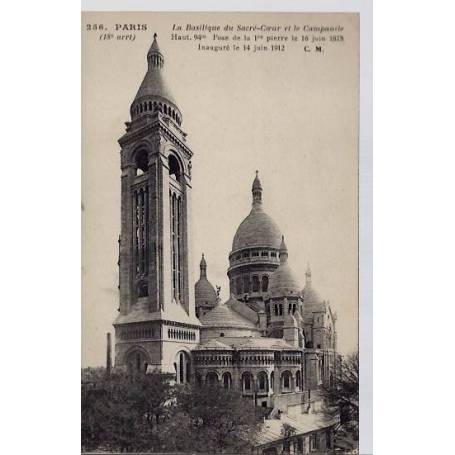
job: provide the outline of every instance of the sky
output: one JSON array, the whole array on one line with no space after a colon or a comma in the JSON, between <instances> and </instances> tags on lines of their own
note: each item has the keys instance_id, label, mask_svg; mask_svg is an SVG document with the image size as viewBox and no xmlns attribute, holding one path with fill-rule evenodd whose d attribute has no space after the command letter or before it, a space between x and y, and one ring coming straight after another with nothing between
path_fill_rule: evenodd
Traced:
<instances>
[{"instance_id":1,"label":"sky","mask_svg":"<svg viewBox=\"0 0 455 455\"><path fill-rule=\"evenodd\" d=\"M311 266L313 286L337 314L338 346L342 354L357 350L358 300L358 216L357 185L358 159L358 16L353 14L280 14L222 13L83 13L82 45L82 367L105 365L106 333L113 332L112 323L118 312L118 238L120 227L120 149L117 141L124 132L124 122L129 121L129 108L147 69L146 55L156 31L165 60L166 79L183 115L182 129L188 133L188 142L194 153L192 171L194 280L198 280L200 255L204 252L208 266L208 277L214 286L220 285L222 298L228 299L228 258L236 228L251 210L251 186L257 169L262 183L264 210L276 221L286 238L290 264L303 287L307 263ZM327 46L322 54L302 52L302 45L287 44L285 52L233 53L198 51L195 42L170 40L173 24L232 24L343 25L343 44ZM98 32L86 32L86 24L102 23L113 29L116 23L146 23L147 31L137 33L134 41L100 41Z\"/></svg>"}]
</instances>

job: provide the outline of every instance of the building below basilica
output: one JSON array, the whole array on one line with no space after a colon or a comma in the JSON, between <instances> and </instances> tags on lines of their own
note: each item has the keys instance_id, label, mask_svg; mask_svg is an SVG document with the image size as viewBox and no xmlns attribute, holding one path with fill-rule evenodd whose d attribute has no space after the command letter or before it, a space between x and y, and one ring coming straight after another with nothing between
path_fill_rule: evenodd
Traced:
<instances>
[{"instance_id":1,"label":"building below basilica","mask_svg":"<svg viewBox=\"0 0 455 455\"><path fill-rule=\"evenodd\" d=\"M331 428L335 422L324 419L317 390L324 384L329 385L334 374L336 354L336 320L327 301L321 299L313 286L310 268L305 271L306 282L303 290L299 278L303 271L293 271L288 264L288 251L283 234L277 224L264 210L262 185L257 171L252 186L252 209L240 224L233 240L227 273L231 297L225 302L220 301L219 294L207 278L207 259L202 255L199 281L193 280L191 241L191 160L193 153L187 142L187 134L182 130L183 116L165 80L165 62L155 37L147 56L148 69L130 109L131 121L126 123L126 132L119 141L121 148L121 231L119 245L120 303L119 314L115 322L115 368L132 371L173 373L176 383L213 384L240 391L245 399L270 411L257 445L261 453L274 453L283 442L280 429L287 422L298 431L296 452L327 451L331 446Z\"/></svg>"}]
</instances>

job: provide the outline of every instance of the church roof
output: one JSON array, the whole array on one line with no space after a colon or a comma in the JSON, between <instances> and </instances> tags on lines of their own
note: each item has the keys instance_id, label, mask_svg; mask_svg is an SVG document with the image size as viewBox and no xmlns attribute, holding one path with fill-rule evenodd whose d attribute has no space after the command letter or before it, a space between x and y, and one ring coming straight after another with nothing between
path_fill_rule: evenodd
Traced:
<instances>
[{"instance_id":1,"label":"church roof","mask_svg":"<svg viewBox=\"0 0 455 455\"><path fill-rule=\"evenodd\" d=\"M228 345L223 343L216 339L210 339L210 340L203 342L198 345L196 349L199 350L229 350L232 348Z\"/></svg>"},{"instance_id":2,"label":"church roof","mask_svg":"<svg viewBox=\"0 0 455 455\"><path fill-rule=\"evenodd\" d=\"M196 303L209 304L216 304L217 299L217 295L215 290L213 286L206 277L202 277L195 283L195 297Z\"/></svg>"},{"instance_id":3,"label":"church roof","mask_svg":"<svg viewBox=\"0 0 455 455\"><path fill-rule=\"evenodd\" d=\"M282 338L273 338L259 336L255 337L219 337L203 342L197 346L196 350L230 350L235 349L239 351L244 350L299 350L301 349L290 345Z\"/></svg>"},{"instance_id":4,"label":"church roof","mask_svg":"<svg viewBox=\"0 0 455 455\"><path fill-rule=\"evenodd\" d=\"M286 427L292 427L295 431L295 435L302 435L329 427L339 423L339 416L332 417L326 413L303 413L299 412L298 414L293 414L292 417L284 413L281 415L280 419L267 419L262 423L259 431L254 437L256 445L261 446L283 440L283 435Z\"/></svg>"},{"instance_id":5,"label":"church roof","mask_svg":"<svg viewBox=\"0 0 455 455\"><path fill-rule=\"evenodd\" d=\"M259 349L272 350L285 350L290 349L295 350L296 348L287 343L283 338L254 337L248 337L243 341L239 339L234 343L233 343L238 350L255 350ZM225 343L230 343L227 339Z\"/></svg>"},{"instance_id":6,"label":"church roof","mask_svg":"<svg viewBox=\"0 0 455 455\"><path fill-rule=\"evenodd\" d=\"M199 280L195 283L195 300L197 305L201 304L204 305L215 305L217 301L217 294L213 286L207 278L207 263L203 253L200 263L200 276Z\"/></svg>"},{"instance_id":7,"label":"church roof","mask_svg":"<svg viewBox=\"0 0 455 455\"><path fill-rule=\"evenodd\" d=\"M258 175L258 170L256 174L252 187L253 201L251 210L248 216L242 221L237 230L233 240L232 251L252 247L269 247L279 249L281 238L281 233L278 226L275 222L262 208L262 187Z\"/></svg>"},{"instance_id":8,"label":"church roof","mask_svg":"<svg viewBox=\"0 0 455 455\"><path fill-rule=\"evenodd\" d=\"M269 292L272 297L283 297L289 295L299 295L301 287L287 261L288 253L283 236L280 247L280 264L279 266L270 277Z\"/></svg>"},{"instance_id":9,"label":"church roof","mask_svg":"<svg viewBox=\"0 0 455 455\"><path fill-rule=\"evenodd\" d=\"M306 282L305 286L302 291L302 298L304 302L307 306L316 304L320 305L324 302L322 300L312 285L311 272L309 264L306 271Z\"/></svg>"},{"instance_id":10,"label":"church roof","mask_svg":"<svg viewBox=\"0 0 455 455\"><path fill-rule=\"evenodd\" d=\"M256 325L236 312L231 306L233 297L232 297L225 303L220 303L212 310L204 315L199 319L204 327L209 328L213 327L226 328L254 329L258 330Z\"/></svg>"},{"instance_id":11,"label":"church roof","mask_svg":"<svg viewBox=\"0 0 455 455\"><path fill-rule=\"evenodd\" d=\"M302 291L302 296L304 303L311 304L313 304L318 303L316 304L322 303L322 301L317 292L313 287L311 283L307 283Z\"/></svg>"},{"instance_id":12,"label":"church roof","mask_svg":"<svg viewBox=\"0 0 455 455\"><path fill-rule=\"evenodd\" d=\"M272 218L259 205L252 208L249 215L242 221L237 230L233 240L232 251L238 250L244 248L257 246L260 247L269 247L279 249L281 237L281 232L278 226Z\"/></svg>"},{"instance_id":13,"label":"church roof","mask_svg":"<svg viewBox=\"0 0 455 455\"><path fill-rule=\"evenodd\" d=\"M159 49L155 33L154 40L148 53L147 58L149 63L147 72L134 99L136 100L145 97L158 97L170 101L176 108L177 106L176 102L169 88L165 78L164 61L163 55ZM155 56L159 57L159 65L156 60L151 59Z\"/></svg>"}]
</instances>

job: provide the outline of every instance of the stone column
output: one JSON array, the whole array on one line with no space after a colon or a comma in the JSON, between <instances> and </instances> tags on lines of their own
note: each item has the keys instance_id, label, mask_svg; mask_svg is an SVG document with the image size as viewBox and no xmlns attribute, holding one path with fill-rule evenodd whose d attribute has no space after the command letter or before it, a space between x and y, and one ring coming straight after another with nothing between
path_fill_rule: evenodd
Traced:
<instances>
[{"instance_id":1,"label":"stone column","mask_svg":"<svg viewBox=\"0 0 455 455\"><path fill-rule=\"evenodd\" d=\"M135 171L133 163L128 163L122 166L121 187L121 232L119 250L119 275L120 297L120 314L127 314L132 304L134 303L132 298L134 295L132 269L133 265L132 232L132 198L130 189L135 177ZM128 153L125 149L122 154Z\"/></svg>"}]
</instances>

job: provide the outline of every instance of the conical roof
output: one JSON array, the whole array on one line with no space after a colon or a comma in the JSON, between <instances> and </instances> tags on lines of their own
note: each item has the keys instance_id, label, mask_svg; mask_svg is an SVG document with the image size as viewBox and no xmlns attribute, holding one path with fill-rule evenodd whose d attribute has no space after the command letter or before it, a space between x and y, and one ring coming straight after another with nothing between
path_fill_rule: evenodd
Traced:
<instances>
[{"instance_id":1,"label":"conical roof","mask_svg":"<svg viewBox=\"0 0 455 455\"><path fill-rule=\"evenodd\" d=\"M288 253L283 236L280 247L280 265L271 276L269 286L269 292L272 297L282 297L290 295L299 295L301 287L287 261Z\"/></svg>"},{"instance_id":2,"label":"conical roof","mask_svg":"<svg viewBox=\"0 0 455 455\"><path fill-rule=\"evenodd\" d=\"M135 97L135 101L141 98L147 97L148 98L160 98L168 101L174 105L178 110L177 104L171 91L168 86L165 76L164 59L163 55L159 48L157 41L157 36L155 33L153 42L147 55L148 69L146 74Z\"/></svg>"}]
</instances>

